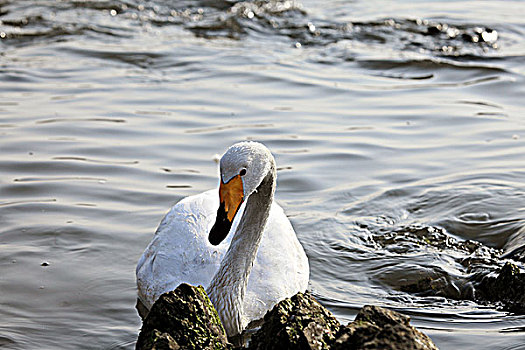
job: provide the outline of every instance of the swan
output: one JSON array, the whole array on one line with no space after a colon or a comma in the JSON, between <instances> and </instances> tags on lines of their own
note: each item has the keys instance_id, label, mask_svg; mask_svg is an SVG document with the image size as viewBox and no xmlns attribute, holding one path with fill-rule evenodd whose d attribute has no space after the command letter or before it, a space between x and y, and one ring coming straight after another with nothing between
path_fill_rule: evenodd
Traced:
<instances>
[{"instance_id":1,"label":"swan","mask_svg":"<svg viewBox=\"0 0 525 350\"><path fill-rule=\"evenodd\" d=\"M306 290L309 278L309 268L307 256L282 208L273 201L276 184L276 167L274 158L269 150L262 143L250 142L238 142L231 146L220 159L220 188L184 198L172 207L161 222L152 240L138 261L136 272L139 299L148 310L163 293L173 290L181 283L204 286L220 318L229 337L240 334L250 322L260 319L278 302Z\"/></svg>"}]
</instances>

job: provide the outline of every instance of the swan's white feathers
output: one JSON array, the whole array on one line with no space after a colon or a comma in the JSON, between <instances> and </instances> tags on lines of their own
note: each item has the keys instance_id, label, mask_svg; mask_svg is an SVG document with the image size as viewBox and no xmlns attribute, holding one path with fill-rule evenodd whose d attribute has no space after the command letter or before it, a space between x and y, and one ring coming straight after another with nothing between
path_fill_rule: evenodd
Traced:
<instances>
[{"instance_id":1,"label":"swan's white feathers","mask_svg":"<svg viewBox=\"0 0 525 350\"><path fill-rule=\"evenodd\" d=\"M182 282L207 287L218 268L223 257L230 243L244 209L244 204L240 209L233 223L231 232L221 244L214 246L208 242L208 234L215 220L216 210L219 205L218 190L214 189L197 195L186 197L175 205L166 215L159 226L155 236L146 249L137 266L137 282L139 289L139 297L148 310L157 298L165 292L173 290ZM302 247L297 239L290 222L279 205L274 202L272 206L253 268L250 275L243 307L244 317L243 324L263 317L265 312L277 302L307 288L309 270L307 258Z\"/></svg>"}]
</instances>

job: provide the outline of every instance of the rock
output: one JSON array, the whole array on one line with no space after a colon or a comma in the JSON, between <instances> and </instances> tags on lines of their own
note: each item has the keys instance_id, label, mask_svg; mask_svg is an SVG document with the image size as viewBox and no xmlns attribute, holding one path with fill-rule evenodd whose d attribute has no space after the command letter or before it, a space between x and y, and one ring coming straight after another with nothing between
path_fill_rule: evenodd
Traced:
<instances>
[{"instance_id":1,"label":"rock","mask_svg":"<svg viewBox=\"0 0 525 350\"><path fill-rule=\"evenodd\" d=\"M432 350L437 348L427 336L417 330L409 324L410 318L390 310L374 306L365 306L358 314L354 322L343 328L334 316L308 293L299 293L280 302L266 314L261 328L252 336L248 349L257 350L275 350L370 349L397 349ZM193 287L182 283L176 290L162 295L154 305L145 319L135 348L142 350L218 349L232 349L217 313L202 287Z\"/></svg>"},{"instance_id":2,"label":"rock","mask_svg":"<svg viewBox=\"0 0 525 350\"><path fill-rule=\"evenodd\" d=\"M409 324L410 319L409 317L381 307L367 305L360 310L354 321L341 329L333 346L332 349L391 349L393 350L400 349L428 350L437 348L429 337L419 331Z\"/></svg>"},{"instance_id":3,"label":"rock","mask_svg":"<svg viewBox=\"0 0 525 350\"><path fill-rule=\"evenodd\" d=\"M293 297L282 301L266 314L263 326L252 338L249 349L263 350L278 349L395 349L433 350L437 349L430 338L410 325L408 316L376 306L366 306L361 309L354 322L342 327L332 314L322 306L308 293L299 293Z\"/></svg>"},{"instance_id":4,"label":"rock","mask_svg":"<svg viewBox=\"0 0 525 350\"><path fill-rule=\"evenodd\" d=\"M408 253L414 251L420 251L422 246L432 247L442 251L451 251L462 252L466 254L472 254L483 246L481 243L470 240L464 241L460 241L449 235L445 229L439 227L417 224L413 224L372 236L373 240L387 250L399 253ZM500 253L494 250L493 255L497 255Z\"/></svg>"},{"instance_id":5,"label":"rock","mask_svg":"<svg viewBox=\"0 0 525 350\"><path fill-rule=\"evenodd\" d=\"M142 341L141 346L140 344L140 349L161 350L177 350L181 349L178 343L167 333L162 333L156 329L154 329L146 335ZM137 344L137 348L139 348L138 343Z\"/></svg>"},{"instance_id":6,"label":"rock","mask_svg":"<svg viewBox=\"0 0 525 350\"><path fill-rule=\"evenodd\" d=\"M486 246L479 242L469 240L461 241L450 236L443 228L421 225L410 225L372 236L373 241L384 249L395 254L408 254L421 251L421 247L443 255L448 259L455 262L452 272L438 265L421 268L419 273L405 274L403 279L385 279L393 287L404 292L419 296L437 296L457 300L470 300L482 304L496 304L500 309L520 314L525 314L525 273L519 271L518 266L505 262L505 266L501 267L505 259L511 258L516 261L525 262L525 227L518 230L508 241L503 250Z\"/></svg>"},{"instance_id":7,"label":"rock","mask_svg":"<svg viewBox=\"0 0 525 350\"><path fill-rule=\"evenodd\" d=\"M230 349L231 345L228 341L226 334L216 311L202 286L196 287L181 283L174 291L163 294L155 303L144 320L142 328L136 345L136 349L146 350L153 349Z\"/></svg>"},{"instance_id":8,"label":"rock","mask_svg":"<svg viewBox=\"0 0 525 350\"><path fill-rule=\"evenodd\" d=\"M296 349L300 350L307 349L329 349L335 338L337 332L339 331L340 325L336 318L325 308L321 305L308 293L299 293L291 298L281 301L271 310L265 315L263 324L259 331L254 334L249 345L249 349L258 350L285 349Z\"/></svg>"},{"instance_id":9,"label":"rock","mask_svg":"<svg viewBox=\"0 0 525 350\"><path fill-rule=\"evenodd\" d=\"M525 313L525 273L520 272L520 269L515 265L509 262L507 262L500 270L497 276L489 275L485 276L481 281L477 289L477 298L491 302L500 303L505 310L521 314Z\"/></svg>"}]
</instances>

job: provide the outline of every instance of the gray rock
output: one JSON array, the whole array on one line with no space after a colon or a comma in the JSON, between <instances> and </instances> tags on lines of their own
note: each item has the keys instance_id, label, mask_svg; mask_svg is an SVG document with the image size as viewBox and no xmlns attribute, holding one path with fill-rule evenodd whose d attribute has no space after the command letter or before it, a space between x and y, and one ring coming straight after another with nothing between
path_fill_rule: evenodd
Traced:
<instances>
[{"instance_id":1,"label":"gray rock","mask_svg":"<svg viewBox=\"0 0 525 350\"><path fill-rule=\"evenodd\" d=\"M504 250L496 249L471 240L460 241L450 236L444 228L420 225L410 225L372 236L372 239L386 250L401 254L420 251L422 246L441 252L455 261L460 273L450 273L441 267L429 268L419 275L407 275L400 284L395 280L385 280L394 287L404 292L420 296L438 296L458 300L471 300L481 304L491 304L503 310L519 314L525 314L525 273L520 271L519 266L501 259L511 259L518 261L525 262L525 226L513 234L505 245Z\"/></svg>"},{"instance_id":2,"label":"gray rock","mask_svg":"<svg viewBox=\"0 0 525 350\"><path fill-rule=\"evenodd\" d=\"M409 317L381 307L367 305L360 310L354 322L350 323L340 331L332 348L336 350L349 349L347 350L359 349L368 350L366 349L419 350L433 350L437 349L430 338L413 327L409 324L410 319Z\"/></svg>"},{"instance_id":3,"label":"gray rock","mask_svg":"<svg viewBox=\"0 0 525 350\"><path fill-rule=\"evenodd\" d=\"M163 294L155 303L144 320L135 349L146 350L154 350L167 349L171 350L180 349L230 349L231 345L228 341L226 334L216 311L202 286L196 287L181 283L174 291Z\"/></svg>"},{"instance_id":4,"label":"gray rock","mask_svg":"<svg viewBox=\"0 0 525 350\"><path fill-rule=\"evenodd\" d=\"M148 333L144 333L144 335L141 341L140 347L138 342L137 347L138 349L159 350L177 350L181 349L178 343L174 340L172 336L167 333L163 333L157 330L158 329L154 329Z\"/></svg>"},{"instance_id":5,"label":"gray rock","mask_svg":"<svg viewBox=\"0 0 525 350\"><path fill-rule=\"evenodd\" d=\"M254 334L249 345L249 349L258 350L278 350L296 349L300 350L307 349L329 349L330 344L335 340L336 333L339 331L340 325L336 318L325 308L321 305L308 293L299 293L289 299L286 299L280 302L271 310L265 315L263 324L259 331Z\"/></svg>"},{"instance_id":6,"label":"gray rock","mask_svg":"<svg viewBox=\"0 0 525 350\"><path fill-rule=\"evenodd\" d=\"M478 293L477 297L479 299L491 302L495 302L501 305L503 309L516 313L523 314L525 313L525 273L520 272L519 267L509 262L507 262L500 270L495 278L493 275L486 275L482 280L477 289Z\"/></svg>"}]
</instances>

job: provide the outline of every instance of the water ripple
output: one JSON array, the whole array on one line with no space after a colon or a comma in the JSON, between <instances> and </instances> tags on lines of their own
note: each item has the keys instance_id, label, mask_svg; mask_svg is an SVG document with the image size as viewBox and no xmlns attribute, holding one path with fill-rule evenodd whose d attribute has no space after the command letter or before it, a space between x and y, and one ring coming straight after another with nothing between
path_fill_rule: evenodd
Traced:
<instances>
[{"instance_id":1,"label":"water ripple","mask_svg":"<svg viewBox=\"0 0 525 350\"><path fill-rule=\"evenodd\" d=\"M224 125L215 127L211 127L185 130L185 133L192 134L209 133L226 130L233 129L257 128L270 128L274 127L274 124L264 124L260 123L262 124L240 124Z\"/></svg>"},{"instance_id":2,"label":"water ripple","mask_svg":"<svg viewBox=\"0 0 525 350\"><path fill-rule=\"evenodd\" d=\"M139 161L118 161L114 160L110 161L105 160L93 159L83 157L73 156L56 156L51 159L58 160L66 160L79 161L92 163L107 164L115 164L130 165L139 164Z\"/></svg>"}]
</instances>

